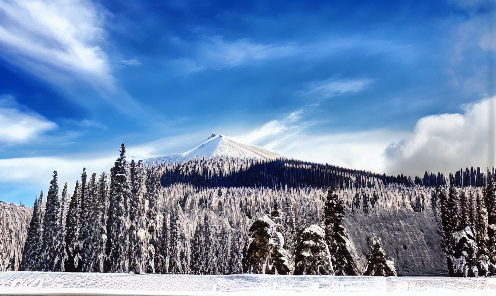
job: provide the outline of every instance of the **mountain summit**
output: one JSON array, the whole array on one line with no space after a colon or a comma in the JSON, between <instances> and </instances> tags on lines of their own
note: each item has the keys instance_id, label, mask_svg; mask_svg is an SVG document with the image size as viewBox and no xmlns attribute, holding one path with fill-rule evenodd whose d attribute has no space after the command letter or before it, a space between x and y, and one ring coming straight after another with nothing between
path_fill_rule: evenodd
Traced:
<instances>
[{"instance_id":1,"label":"mountain summit","mask_svg":"<svg viewBox=\"0 0 496 296\"><path fill-rule=\"evenodd\" d=\"M244 159L248 158L264 160L271 160L279 158L282 158L282 156L258 147L243 144L223 135L212 134L211 136L197 146L192 149L182 153L177 153L160 157L147 159L146 162L150 164L155 164L171 162L180 162L199 157L208 157L206 158L222 157L239 158Z\"/></svg>"}]
</instances>

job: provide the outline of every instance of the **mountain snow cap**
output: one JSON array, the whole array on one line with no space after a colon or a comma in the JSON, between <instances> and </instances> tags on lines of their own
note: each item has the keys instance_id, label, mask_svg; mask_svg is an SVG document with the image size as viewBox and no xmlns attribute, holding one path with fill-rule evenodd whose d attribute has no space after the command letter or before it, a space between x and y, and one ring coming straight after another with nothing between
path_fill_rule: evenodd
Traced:
<instances>
[{"instance_id":1,"label":"mountain snow cap","mask_svg":"<svg viewBox=\"0 0 496 296\"><path fill-rule=\"evenodd\" d=\"M229 137L219 134L212 133L208 138L197 146L183 153L176 153L171 155L148 159L144 161L149 164L157 164L164 163L181 162L196 158L206 157L207 158L222 157L246 159L273 160L281 157L282 156L259 147L243 144Z\"/></svg>"}]
</instances>

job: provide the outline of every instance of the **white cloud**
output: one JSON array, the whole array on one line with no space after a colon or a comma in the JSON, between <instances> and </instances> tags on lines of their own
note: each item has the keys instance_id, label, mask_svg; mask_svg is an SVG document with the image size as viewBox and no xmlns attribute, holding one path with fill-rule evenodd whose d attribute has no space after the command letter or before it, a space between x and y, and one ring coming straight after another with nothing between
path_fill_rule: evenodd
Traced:
<instances>
[{"instance_id":1,"label":"white cloud","mask_svg":"<svg viewBox=\"0 0 496 296\"><path fill-rule=\"evenodd\" d=\"M260 146L286 157L321 163L327 163L349 168L368 170L380 173L384 171L384 159L383 152L391 142L403 139L410 134L403 132L381 130L363 131L332 134L317 134L308 132L308 128L316 124L315 122L301 120L304 114L304 110L298 110L281 119L271 121L249 132L236 136L235 139L243 143Z\"/></svg>"},{"instance_id":2,"label":"white cloud","mask_svg":"<svg viewBox=\"0 0 496 296\"><path fill-rule=\"evenodd\" d=\"M320 163L326 163L343 167L371 171L377 173L384 173L384 158L383 153L387 146L393 141L397 141L408 135L404 132L385 130L372 130L367 131L331 134L309 134L301 133L286 139L273 150L287 157Z\"/></svg>"},{"instance_id":3,"label":"white cloud","mask_svg":"<svg viewBox=\"0 0 496 296\"><path fill-rule=\"evenodd\" d=\"M72 155L47 156L5 159L0 159L0 184L22 184L22 188L29 188L28 192L33 192L33 199L35 194L42 190L46 193L52 178L53 171L57 171L59 178L59 187L61 188L66 181L71 195L74 188L76 180L80 179L83 168L85 168L89 176L93 173L99 175L103 172L108 173L115 161L119 156L118 148L112 151L104 151L96 153ZM126 154L128 162L135 158L137 160L149 157L161 156L177 152L185 151L197 144L198 140L205 136L207 132L168 137L140 145L126 147ZM20 196L21 199L28 204L32 204L31 196ZM10 195L0 192L0 193L0 199Z\"/></svg>"},{"instance_id":4,"label":"white cloud","mask_svg":"<svg viewBox=\"0 0 496 296\"><path fill-rule=\"evenodd\" d=\"M18 66L40 78L63 88L68 87L66 83L71 82L73 76L85 81L97 88L107 90L114 89L114 79L110 72L109 64L105 53L99 45L103 40L105 33L102 27L102 13L90 1L79 0L22 1L0 1L0 12L2 16L0 23L0 54L5 60Z\"/></svg>"},{"instance_id":5,"label":"white cloud","mask_svg":"<svg viewBox=\"0 0 496 296\"><path fill-rule=\"evenodd\" d=\"M267 149L272 149L284 140L297 134L312 123L307 121L301 122L303 110L298 110L281 119L268 122L260 127L236 137L237 140L243 143L265 147Z\"/></svg>"},{"instance_id":6,"label":"white cloud","mask_svg":"<svg viewBox=\"0 0 496 296\"><path fill-rule=\"evenodd\" d=\"M2 183L17 183L29 188L39 188L34 192L38 192L42 190L46 193L51 181L53 170L58 172L60 191L65 182L68 182L69 192L71 195L76 182L80 178L83 168L85 168L89 176L93 173L99 175L103 172L108 172L118 155L112 157L92 156L71 156L48 157L15 158L11 159L0 159L0 179ZM32 197L23 197L28 200Z\"/></svg>"},{"instance_id":7,"label":"white cloud","mask_svg":"<svg viewBox=\"0 0 496 296\"><path fill-rule=\"evenodd\" d=\"M373 80L367 79L345 80L340 80L332 78L322 81L316 81L309 83L305 90L297 92L297 94L305 98L318 99L325 99L333 97L347 93L356 93L361 91L368 87Z\"/></svg>"},{"instance_id":8,"label":"white cloud","mask_svg":"<svg viewBox=\"0 0 496 296\"><path fill-rule=\"evenodd\" d=\"M2 96L0 99L0 143L7 144L19 144L28 142L34 140L42 134L53 129L58 128L56 124L48 120L39 114L31 111L25 112L18 110L19 106L11 96Z\"/></svg>"},{"instance_id":9,"label":"white cloud","mask_svg":"<svg viewBox=\"0 0 496 296\"><path fill-rule=\"evenodd\" d=\"M494 118L495 112L494 99L483 101L465 106L463 114L443 114L424 117L418 121L411 139L399 145L392 145L386 151L386 160L385 167L387 173L394 174L402 173L413 175L422 175L426 171L452 172L467 167L479 167L483 169L494 164ZM489 118L492 111L492 122Z\"/></svg>"}]
</instances>

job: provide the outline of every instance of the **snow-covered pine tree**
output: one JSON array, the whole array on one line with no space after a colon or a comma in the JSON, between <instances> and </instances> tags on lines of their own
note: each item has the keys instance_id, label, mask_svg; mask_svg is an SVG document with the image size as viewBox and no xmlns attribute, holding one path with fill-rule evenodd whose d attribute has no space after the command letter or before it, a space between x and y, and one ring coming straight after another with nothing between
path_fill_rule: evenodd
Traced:
<instances>
[{"instance_id":1,"label":"snow-covered pine tree","mask_svg":"<svg viewBox=\"0 0 496 296\"><path fill-rule=\"evenodd\" d=\"M474 195L474 191L472 190L470 190L468 196L468 214L469 224L474 232L475 235L475 229L476 222L477 216L476 199L476 195Z\"/></svg>"},{"instance_id":2,"label":"snow-covered pine tree","mask_svg":"<svg viewBox=\"0 0 496 296\"><path fill-rule=\"evenodd\" d=\"M329 249L325 240L325 232L320 225L313 224L306 228L302 233L296 249L294 275L334 275L334 270L332 265L331 256Z\"/></svg>"},{"instance_id":3,"label":"snow-covered pine tree","mask_svg":"<svg viewBox=\"0 0 496 296\"><path fill-rule=\"evenodd\" d=\"M344 210L343 203L334 192L334 188L329 188L325 204L324 213L324 219L325 239L330 251L332 264L336 275L342 275L355 276L359 274L357 265L352 255L352 251L348 248L351 246L351 242L344 226L343 227Z\"/></svg>"},{"instance_id":4,"label":"snow-covered pine tree","mask_svg":"<svg viewBox=\"0 0 496 296\"><path fill-rule=\"evenodd\" d=\"M108 239L107 228L108 210L109 206L108 195L108 188L107 177L106 173L102 173L99 178L98 183L98 199L97 206L98 212L95 216L98 224L97 240L98 244L97 254L99 271L101 272L105 272L106 251L107 237Z\"/></svg>"},{"instance_id":5,"label":"snow-covered pine tree","mask_svg":"<svg viewBox=\"0 0 496 296\"><path fill-rule=\"evenodd\" d=\"M90 176L90 180L87 184L86 195L82 209L82 223L83 225L81 233L82 233L81 237L86 238L80 242L82 242L83 248L82 247L84 261L83 262L83 270L89 272L100 271L100 262L99 257L101 245L101 236L102 236L100 223L102 206L99 201L98 192L99 190L95 172Z\"/></svg>"},{"instance_id":6,"label":"snow-covered pine tree","mask_svg":"<svg viewBox=\"0 0 496 296\"><path fill-rule=\"evenodd\" d=\"M41 204L41 199L36 198L33 207L32 217L30 223L28 230L27 236L23 250L22 259L20 269L26 271L32 271L37 270L36 261L42 256L41 251L42 233L40 233L42 227L41 223L42 223L40 210Z\"/></svg>"},{"instance_id":7,"label":"snow-covered pine tree","mask_svg":"<svg viewBox=\"0 0 496 296\"><path fill-rule=\"evenodd\" d=\"M454 186L450 186L447 198L443 195L439 198L441 210L441 221L443 233L443 250L446 256L449 274L451 276L468 277L478 276L478 258L480 254L476 240L476 236L469 224L469 218L468 203L466 195L461 189L458 194Z\"/></svg>"},{"instance_id":8,"label":"snow-covered pine tree","mask_svg":"<svg viewBox=\"0 0 496 296\"><path fill-rule=\"evenodd\" d=\"M65 241L66 225L65 227L66 219L66 204L68 200L68 186L66 181L62 191L60 203L59 222L60 227L57 239L58 243L58 250L56 250L56 259L59 265L57 270L61 271L65 271L65 263L66 255L65 253L66 249L65 245Z\"/></svg>"},{"instance_id":9,"label":"snow-covered pine tree","mask_svg":"<svg viewBox=\"0 0 496 296\"><path fill-rule=\"evenodd\" d=\"M455 245L454 247L453 234L458 227L458 218L457 197L455 187L450 185L448 197L445 193L444 190L440 190L438 198L440 210L440 216L442 232L443 241L442 242L442 248L445 254L447 262L448 271L450 276L454 276L454 264L453 260Z\"/></svg>"},{"instance_id":10,"label":"snow-covered pine tree","mask_svg":"<svg viewBox=\"0 0 496 296\"><path fill-rule=\"evenodd\" d=\"M170 225L170 242L168 256L169 260L168 261L168 272L173 274L177 273L181 273L182 271L181 263L179 259L179 254L178 245L181 233L178 226L179 220L178 209L172 208L169 213Z\"/></svg>"},{"instance_id":11,"label":"snow-covered pine tree","mask_svg":"<svg viewBox=\"0 0 496 296\"><path fill-rule=\"evenodd\" d=\"M489 251L487 245L488 236L487 235L488 226L487 219L487 212L483 196L482 197L478 192L475 197L476 205L475 219L474 226L476 241L478 247L477 262L478 268L478 272L479 276L490 276L490 270Z\"/></svg>"},{"instance_id":12,"label":"snow-covered pine tree","mask_svg":"<svg viewBox=\"0 0 496 296\"><path fill-rule=\"evenodd\" d=\"M489 265L488 267L489 271L492 275L496 274L496 191L495 180L496 176L488 170L487 177L486 187L484 191L484 201L487 211L487 245L489 260Z\"/></svg>"},{"instance_id":13,"label":"snow-covered pine tree","mask_svg":"<svg viewBox=\"0 0 496 296\"><path fill-rule=\"evenodd\" d=\"M209 224L207 211L204 211L202 216L199 220L196 227L193 237L191 254L191 269L194 274L211 274L210 258L209 257L211 250L212 246L210 241L211 237Z\"/></svg>"},{"instance_id":14,"label":"snow-covered pine tree","mask_svg":"<svg viewBox=\"0 0 496 296\"><path fill-rule=\"evenodd\" d=\"M40 236L39 239L39 243L38 247L40 248L38 252L38 256L34 258L33 266L33 270L36 271L42 271L43 269L43 256L42 258L43 250L42 248L43 244L43 233L44 231L43 224L45 213L45 204L43 200L44 195L42 190L41 192L40 190L39 201L39 213L38 218L39 216L39 220L38 224L39 228L38 232Z\"/></svg>"},{"instance_id":15,"label":"snow-covered pine tree","mask_svg":"<svg viewBox=\"0 0 496 296\"><path fill-rule=\"evenodd\" d=\"M79 235L80 231L80 191L79 180L77 180L75 188L74 193L71 198L66 218L66 226L65 243L66 249L65 272L76 272L81 271L81 260Z\"/></svg>"},{"instance_id":16,"label":"snow-covered pine tree","mask_svg":"<svg viewBox=\"0 0 496 296\"><path fill-rule=\"evenodd\" d=\"M458 197L458 202L459 216L457 225L451 235L451 244L453 249L450 252L451 260L453 264L453 273L455 276L472 277L478 276L477 260L478 254L478 248L476 240L470 221L470 210L469 203L467 196L463 190L460 190ZM450 192L449 199L453 199L455 194L454 189L450 188ZM466 172L464 179L465 185L469 180L468 175Z\"/></svg>"},{"instance_id":17,"label":"snow-covered pine tree","mask_svg":"<svg viewBox=\"0 0 496 296\"><path fill-rule=\"evenodd\" d=\"M396 270L394 265L394 261L388 260L385 252L382 246L382 243L380 239L374 235L374 236L368 238L369 242L371 246L371 253L367 257L367 268L364 274L368 276L397 276Z\"/></svg>"},{"instance_id":18,"label":"snow-covered pine tree","mask_svg":"<svg viewBox=\"0 0 496 296\"><path fill-rule=\"evenodd\" d=\"M163 213L162 226L159 232L158 241L159 241L157 255L158 255L156 272L162 274L168 273L168 255L170 235L168 214ZM142 250L141 252L142 260L141 258L142 266L142 270L146 273L146 257L147 253L145 248L146 244L146 239L147 235L146 226L145 216L144 215L141 225L140 232L143 238L141 246Z\"/></svg>"},{"instance_id":19,"label":"snow-covered pine tree","mask_svg":"<svg viewBox=\"0 0 496 296\"><path fill-rule=\"evenodd\" d=\"M129 253L128 257L129 261L129 267L130 271L139 274L143 272L142 255L142 250L139 232L142 228L143 212L144 211L140 197L143 175L142 177L141 160L137 165L133 159L130 164L130 183L131 193L129 199Z\"/></svg>"},{"instance_id":20,"label":"snow-covered pine tree","mask_svg":"<svg viewBox=\"0 0 496 296\"><path fill-rule=\"evenodd\" d=\"M478 270L478 248L475 236L469 226L467 226L460 230L456 231L452 234L454 247L453 254L451 260L453 263L453 275L460 277L476 277L479 275Z\"/></svg>"},{"instance_id":21,"label":"snow-covered pine tree","mask_svg":"<svg viewBox=\"0 0 496 296\"><path fill-rule=\"evenodd\" d=\"M122 143L119 157L115 162L114 166L111 170L111 177L109 195L110 195L109 202L108 236L107 245L107 267L109 272L128 272L128 243L127 215L126 211L127 207L126 203L129 199L130 191L127 175L125 147Z\"/></svg>"},{"instance_id":22,"label":"snow-covered pine tree","mask_svg":"<svg viewBox=\"0 0 496 296\"><path fill-rule=\"evenodd\" d=\"M83 168L83 171L81 177L80 205L80 211L79 209L80 219L80 226L79 239L81 259L81 271L89 271L91 264L91 236L92 234L90 217L92 209L91 207L93 202L90 192L89 185L87 181L87 177L86 168Z\"/></svg>"},{"instance_id":23,"label":"snow-covered pine tree","mask_svg":"<svg viewBox=\"0 0 496 296\"><path fill-rule=\"evenodd\" d=\"M458 208L460 209L460 223L459 228L465 228L465 227L470 225L470 215L469 202L467 197L464 191L462 189L459 193L459 198L458 200L459 204Z\"/></svg>"},{"instance_id":24,"label":"snow-covered pine tree","mask_svg":"<svg viewBox=\"0 0 496 296\"><path fill-rule=\"evenodd\" d=\"M282 274L291 274L294 270L294 264L288 251L284 247L284 238L280 231L279 218L279 212L276 210L272 212L271 217L265 215L255 221L249 229L250 235L250 244L247 251L246 256L243 261L245 264L243 267L245 273Z\"/></svg>"},{"instance_id":25,"label":"snow-covered pine tree","mask_svg":"<svg viewBox=\"0 0 496 296\"><path fill-rule=\"evenodd\" d=\"M244 237L245 235L240 231L241 227L240 222L238 222L233 228L236 230L232 232L232 241L230 245L231 251L230 250L231 255L229 258L229 269L230 267L229 274L241 274L243 271L242 265L243 257L242 249L246 240Z\"/></svg>"},{"instance_id":26,"label":"snow-covered pine tree","mask_svg":"<svg viewBox=\"0 0 496 296\"><path fill-rule=\"evenodd\" d=\"M147 255L146 268L146 273L155 273L157 262L156 254L158 250L158 234L157 232L158 228L157 224L159 192L160 188L160 178L158 175L158 171L154 168L148 168L146 172L146 183L145 181L146 189L146 219L145 226L146 224L147 239L146 243L147 247L145 250Z\"/></svg>"},{"instance_id":27,"label":"snow-covered pine tree","mask_svg":"<svg viewBox=\"0 0 496 296\"><path fill-rule=\"evenodd\" d=\"M58 185L58 178L57 171L54 171L52 180L48 191L43 224L42 253L42 269L45 271L53 271L60 270L60 263L56 261L57 256L57 252L59 249L59 234L61 230L60 219L60 203L58 193L59 190Z\"/></svg>"}]
</instances>

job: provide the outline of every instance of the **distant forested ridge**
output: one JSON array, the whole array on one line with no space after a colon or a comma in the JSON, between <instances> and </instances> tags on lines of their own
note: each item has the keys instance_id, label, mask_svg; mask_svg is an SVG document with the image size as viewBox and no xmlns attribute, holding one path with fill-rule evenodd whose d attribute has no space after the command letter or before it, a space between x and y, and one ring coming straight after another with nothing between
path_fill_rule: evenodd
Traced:
<instances>
[{"instance_id":1,"label":"distant forested ridge","mask_svg":"<svg viewBox=\"0 0 496 296\"><path fill-rule=\"evenodd\" d=\"M119 156L110 172L89 175L84 168L75 188L59 187L58 174L54 172L48 193L39 196L35 202L23 250L21 269L52 271L214 274L250 273L368 275L408 275L449 274L455 276L493 276L496 257L496 213L494 172L483 173L478 169L465 169L445 177L440 173L427 173L422 177L390 176L320 164L284 159L265 161L225 157L197 158L185 162L146 166L140 161L127 161L125 148L122 144Z\"/></svg>"},{"instance_id":2,"label":"distant forested ridge","mask_svg":"<svg viewBox=\"0 0 496 296\"><path fill-rule=\"evenodd\" d=\"M443 174L426 174L423 179L417 177L414 182L411 178L403 175L393 176L382 175L364 171L348 169L335 166L287 159L281 159L270 161L263 161L254 159L212 158L196 159L170 165L164 165L164 172L161 178L161 185L165 187L179 183L184 183L199 187L251 187L282 188L286 187L297 188L309 187L320 188L325 188L332 186L342 189L347 188L353 188L372 187L379 181L386 185L391 184L401 184L407 186L419 185L430 186L441 186L447 184ZM482 180L484 175L478 174L478 180Z\"/></svg>"}]
</instances>

